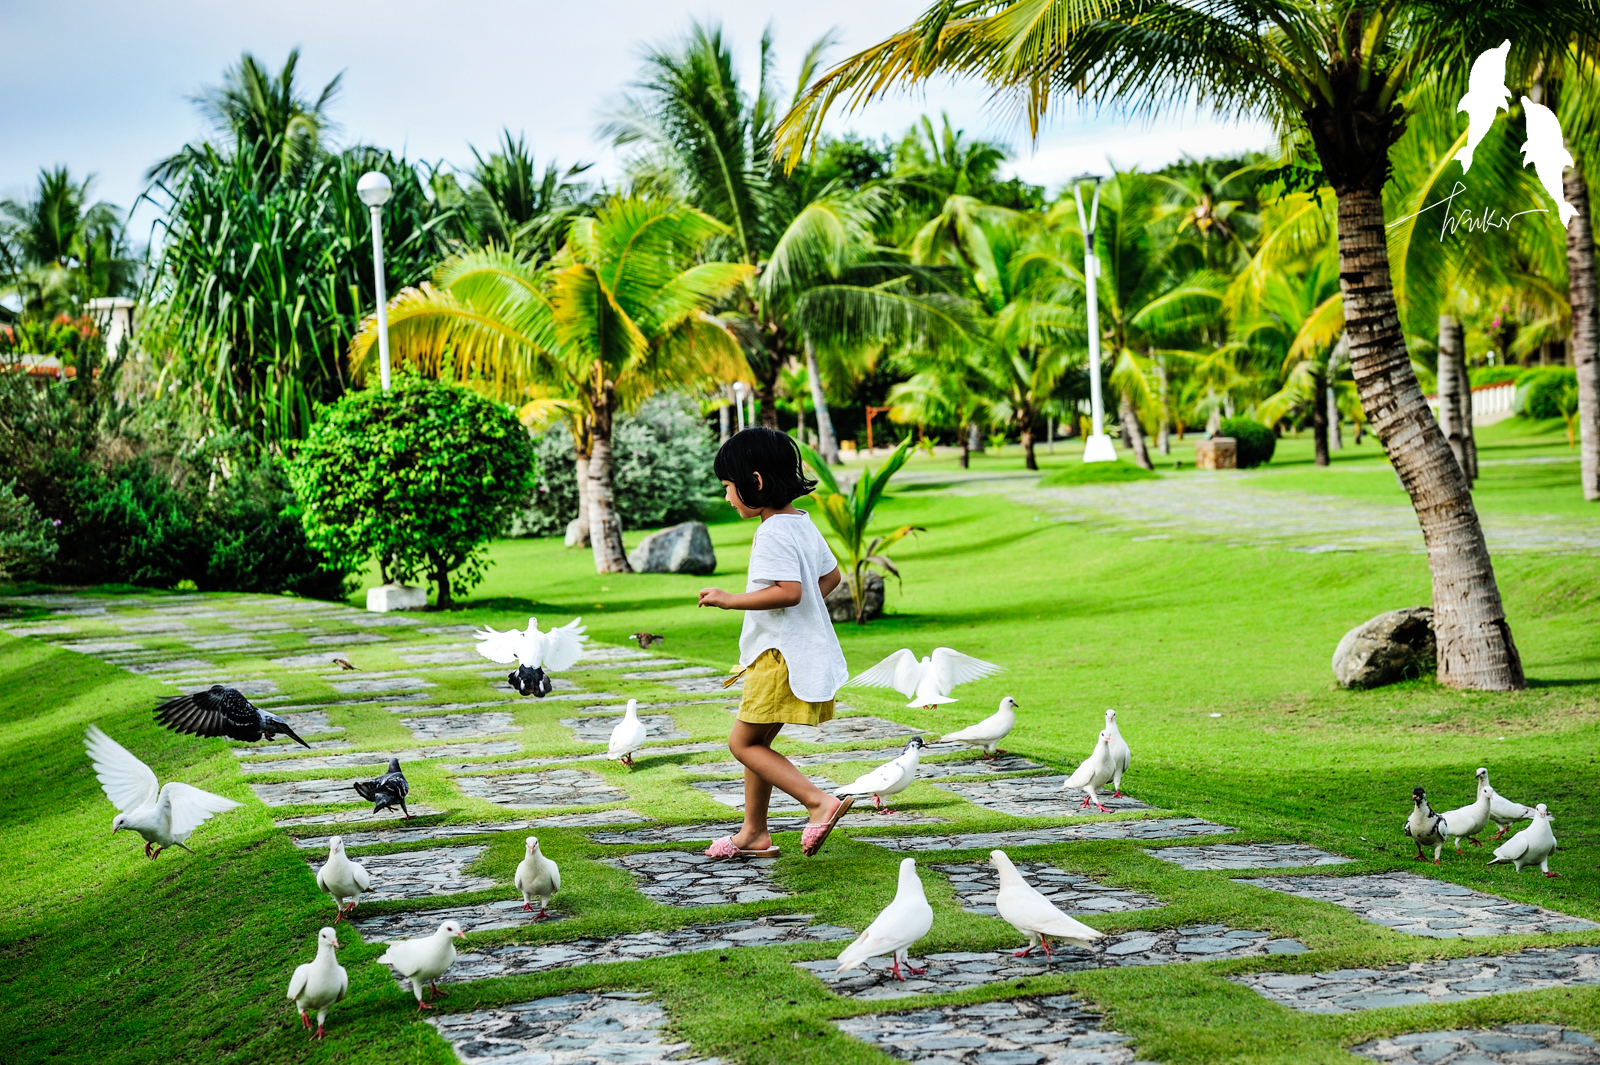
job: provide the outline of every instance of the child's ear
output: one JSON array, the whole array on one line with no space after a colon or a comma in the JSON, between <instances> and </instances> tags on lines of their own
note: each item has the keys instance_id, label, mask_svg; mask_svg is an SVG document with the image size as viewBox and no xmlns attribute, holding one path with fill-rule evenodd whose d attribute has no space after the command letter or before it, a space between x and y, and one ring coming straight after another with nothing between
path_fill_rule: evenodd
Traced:
<instances>
[{"instance_id":1,"label":"child's ear","mask_svg":"<svg viewBox=\"0 0 1600 1065\"><path fill-rule=\"evenodd\" d=\"M762 475L759 471L755 471L753 475L755 479L758 493L763 492L764 490L764 483Z\"/></svg>"}]
</instances>

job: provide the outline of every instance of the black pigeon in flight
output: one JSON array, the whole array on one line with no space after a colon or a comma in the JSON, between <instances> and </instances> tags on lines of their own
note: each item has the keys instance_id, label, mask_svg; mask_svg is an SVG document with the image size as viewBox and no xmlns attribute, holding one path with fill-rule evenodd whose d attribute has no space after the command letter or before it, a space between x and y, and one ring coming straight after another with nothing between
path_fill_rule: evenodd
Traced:
<instances>
[{"instance_id":1,"label":"black pigeon in flight","mask_svg":"<svg viewBox=\"0 0 1600 1065\"><path fill-rule=\"evenodd\" d=\"M284 719L258 708L237 690L214 684L208 690L166 699L158 704L154 715L158 723L177 732L207 737L225 737L241 741L273 740L281 733L310 750L311 745L298 736Z\"/></svg>"},{"instance_id":2,"label":"black pigeon in flight","mask_svg":"<svg viewBox=\"0 0 1600 1065\"><path fill-rule=\"evenodd\" d=\"M391 758L386 772L373 780L353 782L353 787L363 799L374 802L373 814L398 805L408 820L411 816L404 800L409 791L409 785L401 769L398 758Z\"/></svg>"}]
</instances>

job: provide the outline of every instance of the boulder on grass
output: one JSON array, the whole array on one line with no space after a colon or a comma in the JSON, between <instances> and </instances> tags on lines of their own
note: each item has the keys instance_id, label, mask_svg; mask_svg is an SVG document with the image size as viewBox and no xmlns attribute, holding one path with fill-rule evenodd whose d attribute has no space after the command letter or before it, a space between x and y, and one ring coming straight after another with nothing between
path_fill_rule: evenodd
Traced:
<instances>
[{"instance_id":1,"label":"boulder on grass","mask_svg":"<svg viewBox=\"0 0 1600 1065\"><path fill-rule=\"evenodd\" d=\"M825 603L833 623L855 622L855 609L847 578L842 580L826 598ZM880 574L870 571L864 579L864 620L871 620L881 616L884 603L884 577Z\"/></svg>"},{"instance_id":2,"label":"boulder on grass","mask_svg":"<svg viewBox=\"0 0 1600 1065\"><path fill-rule=\"evenodd\" d=\"M717 563L707 526L703 522L689 521L651 534L643 539L628 556L629 563L636 572L659 573L680 573L708 575L715 571Z\"/></svg>"},{"instance_id":3,"label":"boulder on grass","mask_svg":"<svg viewBox=\"0 0 1600 1065\"><path fill-rule=\"evenodd\" d=\"M1432 624L1433 612L1430 607L1415 607L1391 611L1380 615L1347 633L1342 639L1333 655L1332 667L1339 684L1346 689L1371 689L1435 672L1437 667L1436 642Z\"/></svg>"}]
</instances>

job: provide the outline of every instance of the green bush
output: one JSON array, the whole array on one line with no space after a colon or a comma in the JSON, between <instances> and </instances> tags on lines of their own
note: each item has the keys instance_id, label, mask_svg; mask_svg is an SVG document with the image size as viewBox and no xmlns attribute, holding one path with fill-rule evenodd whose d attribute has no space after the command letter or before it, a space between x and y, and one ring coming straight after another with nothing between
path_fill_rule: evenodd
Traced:
<instances>
[{"instance_id":1,"label":"green bush","mask_svg":"<svg viewBox=\"0 0 1600 1065\"><path fill-rule=\"evenodd\" d=\"M389 393L374 389L351 393L325 410L288 465L289 478L303 507L302 522L310 543L341 568L355 569L376 555L386 579L408 581L424 575L435 583L439 608L453 606L452 585L468 590L481 580L487 563L486 542L502 533L526 505L536 479L534 443L510 409L463 388L402 375Z\"/></svg>"},{"instance_id":2,"label":"green bush","mask_svg":"<svg viewBox=\"0 0 1600 1065\"><path fill-rule=\"evenodd\" d=\"M1237 464L1239 468L1252 468L1270 462L1275 451L1276 437L1270 428L1249 418L1237 417L1224 420L1221 424L1221 435L1237 440Z\"/></svg>"},{"instance_id":3,"label":"green bush","mask_svg":"<svg viewBox=\"0 0 1600 1065\"><path fill-rule=\"evenodd\" d=\"M41 516L25 495L16 492L15 480L0 484L0 579L36 573L55 556L58 548L56 537L56 523Z\"/></svg>"},{"instance_id":4,"label":"green bush","mask_svg":"<svg viewBox=\"0 0 1600 1065\"><path fill-rule=\"evenodd\" d=\"M60 480L67 508L60 531L60 550L50 574L53 579L75 584L121 583L169 589L204 572L209 556L208 536L197 520L199 508L193 495L182 483L183 470L159 467L152 458L142 456L99 470L84 463Z\"/></svg>"},{"instance_id":5,"label":"green bush","mask_svg":"<svg viewBox=\"0 0 1600 1065\"><path fill-rule=\"evenodd\" d=\"M1472 368L1469 372L1469 380L1472 388L1497 384L1515 383L1524 371L1520 367L1512 366L1488 366Z\"/></svg>"},{"instance_id":6,"label":"green bush","mask_svg":"<svg viewBox=\"0 0 1600 1065\"><path fill-rule=\"evenodd\" d=\"M1563 417L1563 393L1576 390L1576 371L1568 367L1551 366L1531 368L1525 371L1519 379L1513 408L1517 413L1539 420Z\"/></svg>"},{"instance_id":7,"label":"green bush","mask_svg":"<svg viewBox=\"0 0 1600 1065\"><path fill-rule=\"evenodd\" d=\"M204 573L195 577L199 589L275 594L289 592L302 597L339 600L354 590L351 571L333 566L307 540L300 509L283 469L275 463L263 462L240 470L207 499L203 514L204 527L210 535L209 557Z\"/></svg>"}]
</instances>

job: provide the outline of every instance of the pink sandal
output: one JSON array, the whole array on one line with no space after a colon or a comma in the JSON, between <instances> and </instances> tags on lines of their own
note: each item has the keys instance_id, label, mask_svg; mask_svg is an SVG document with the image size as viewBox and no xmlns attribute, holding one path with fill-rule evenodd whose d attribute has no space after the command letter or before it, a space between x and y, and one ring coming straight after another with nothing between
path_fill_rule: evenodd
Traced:
<instances>
[{"instance_id":1,"label":"pink sandal","mask_svg":"<svg viewBox=\"0 0 1600 1065\"><path fill-rule=\"evenodd\" d=\"M780 849L775 846L765 849L739 848L733 842L733 837L729 835L716 839L704 853L708 857L715 859L728 859L740 857L759 858L779 857Z\"/></svg>"},{"instance_id":2,"label":"pink sandal","mask_svg":"<svg viewBox=\"0 0 1600 1065\"><path fill-rule=\"evenodd\" d=\"M802 830L802 852L806 857L814 856L822 847L838 823L853 805L854 797L843 797L839 802L827 821L819 824L809 824Z\"/></svg>"}]
</instances>

